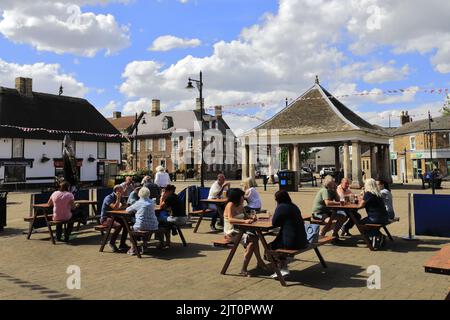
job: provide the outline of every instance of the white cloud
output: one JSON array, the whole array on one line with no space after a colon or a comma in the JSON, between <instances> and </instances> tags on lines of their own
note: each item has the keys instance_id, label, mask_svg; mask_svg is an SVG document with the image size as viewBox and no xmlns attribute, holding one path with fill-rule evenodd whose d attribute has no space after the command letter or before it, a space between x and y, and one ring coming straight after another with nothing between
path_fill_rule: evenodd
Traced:
<instances>
[{"instance_id":1,"label":"white cloud","mask_svg":"<svg viewBox=\"0 0 450 320\"><path fill-rule=\"evenodd\" d=\"M88 90L84 85L84 84L75 79L73 75L62 73L61 68L59 64L50 64L40 63L21 65L13 63L9 63L1 59L0 60L0 85L5 87L14 88L15 86L15 77L28 77L33 79L33 91L54 94L58 94L60 85L62 84L64 88L64 96L84 97Z\"/></svg>"},{"instance_id":2,"label":"white cloud","mask_svg":"<svg viewBox=\"0 0 450 320\"><path fill-rule=\"evenodd\" d=\"M98 110L103 114L103 116L107 117L111 117L113 112L121 110L120 109L119 104L115 101L113 100L108 103L108 104Z\"/></svg>"},{"instance_id":3,"label":"white cloud","mask_svg":"<svg viewBox=\"0 0 450 320\"><path fill-rule=\"evenodd\" d=\"M85 5L107 4L109 2L118 2L127 3L127 0L110 1L106 0L82 0L60 1L56 2L44 0L26 0L22 1L0 0L0 11L2 15L0 22L0 32L9 40L15 43L23 43L31 45L40 51L50 51L58 54L69 53L81 56L93 57L99 52L105 50L107 55L116 52L128 46L130 39L128 27L119 25L114 16L101 14L97 15L91 12L82 12L80 6Z\"/></svg>"},{"instance_id":4,"label":"white cloud","mask_svg":"<svg viewBox=\"0 0 450 320\"><path fill-rule=\"evenodd\" d=\"M448 62L450 58L450 21L449 17L450 7L450 2L437 0L424 1L420 0L399 1L379 0L354 0L349 2L349 8L352 12L352 18L347 24L347 29L355 39L350 48L354 53L365 54L380 46L387 46L393 48L393 52L398 54L412 52L431 55L431 62L437 71L444 73L450 73L450 66ZM366 22L371 20L378 20L380 28L369 29ZM376 12L368 12L367 8L373 4L380 9L378 18Z\"/></svg>"},{"instance_id":5,"label":"white cloud","mask_svg":"<svg viewBox=\"0 0 450 320\"><path fill-rule=\"evenodd\" d=\"M184 39L180 38L170 35L165 35L159 37L155 39L152 45L149 49L151 51L169 51L176 48L193 48L197 47L201 45L201 41L198 39Z\"/></svg>"},{"instance_id":6,"label":"white cloud","mask_svg":"<svg viewBox=\"0 0 450 320\"><path fill-rule=\"evenodd\" d=\"M401 69L397 69L391 66L382 66L369 72L365 74L363 78L365 82L370 83L382 83L392 81L399 81L404 79L408 76L410 71L408 65L404 65Z\"/></svg>"}]
</instances>

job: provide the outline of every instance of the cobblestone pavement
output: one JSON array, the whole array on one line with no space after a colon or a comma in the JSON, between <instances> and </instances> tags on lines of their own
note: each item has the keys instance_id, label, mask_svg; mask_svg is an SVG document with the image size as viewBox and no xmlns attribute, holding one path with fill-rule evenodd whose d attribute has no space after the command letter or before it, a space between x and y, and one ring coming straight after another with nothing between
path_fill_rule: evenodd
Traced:
<instances>
[{"instance_id":1,"label":"cobblestone pavement","mask_svg":"<svg viewBox=\"0 0 450 320\"><path fill-rule=\"evenodd\" d=\"M401 221L389 227L396 242L388 242L385 251L370 252L358 238L351 239L343 246L326 245L321 247L322 254L328 263L328 269L322 269L313 250L298 257L290 264L291 274L287 279L288 287L284 288L267 274L257 270L255 261L251 260L250 269L253 277L245 278L238 275L243 257L243 249L239 248L226 276L219 274L228 253L226 249L214 248L211 244L221 234L209 232L209 222L202 223L198 234L193 234L191 229L184 229L185 236L189 244L187 248L182 247L178 236L173 238L174 243L171 249L158 250L153 246L141 260L125 254L113 254L107 248L103 254L99 252L101 236L90 227L77 232L70 245L62 244L52 245L46 232L35 233L29 241L23 233L27 226L23 219L29 213L30 193L10 193L8 200L8 227L0 236L0 299L207 299L350 299L444 299L450 288L450 277L425 273L423 267L424 262L443 246L450 243L450 238L420 237L420 241L408 242L401 239L407 232L407 192L429 193L429 190L422 190L416 185L393 190L396 212ZM292 194L293 199L300 207L303 213L308 214L317 188L303 187L300 192ZM81 290L67 290L66 282L69 275L65 272L70 264L81 267ZM367 268L372 265L381 267L381 290L371 290L367 289ZM276 187L270 186L267 192L260 188L264 207L272 211L275 206L273 197ZM450 194L450 185L445 185L446 189L437 192ZM185 184L177 183L180 188Z\"/></svg>"}]
</instances>

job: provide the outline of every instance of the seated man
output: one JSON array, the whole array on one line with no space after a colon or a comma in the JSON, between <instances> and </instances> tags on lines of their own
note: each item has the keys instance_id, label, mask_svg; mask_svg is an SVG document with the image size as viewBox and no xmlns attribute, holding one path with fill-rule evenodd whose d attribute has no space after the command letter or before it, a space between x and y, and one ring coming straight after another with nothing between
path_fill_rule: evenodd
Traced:
<instances>
[{"instance_id":1,"label":"seated man","mask_svg":"<svg viewBox=\"0 0 450 320\"><path fill-rule=\"evenodd\" d=\"M105 226L108 227L113 223L113 219L107 215L107 211L112 210L116 210L120 209L122 205L121 201L123 190L120 185L116 185L113 189L113 193L105 197L102 205L100 223ZM126 244L128 233L125 227L121 221L114 221L114 226L113 224L114 232L110 239L109 247L115 252L123 250L129 251L129 248ZM116 245L116 241L123 228L120 244L118 249Z\"/></svg>"},{"instance_id":2,"label":"seated man","mask_svg":"<svg viewBox=\"0 0 450 320\"><path fill-rule=\"evenodd\" d=\"M156 204L159 204L160 199L161 195L161 190L159 186L153 182L150 176L145 176L141 184L150 190L150 199L156 199Z\"/></svg>"},{"instance_id":3,"label":"seated man","mask_svg":"<svg viewBox=\"0 0 450 320\"><path fill-rule=\"evenodd\" d=\"M219 174L217 180L213 184L210 189L209 196L208 194L208 199L218 199L223 198L224 192L230 188L230 183L225 181L225 174ZM214 210L214 215L212 218L210 227L213 231L217 230L216 225L217 220L218 216L221 219L219 225L223 226L223 208L214 204L210 204L209 207L210 209Z\"/></svg>"},{"instance_id":4,"label":"seated man","mask_svg":"<svg viewBox=\"0 0 450 320\"><path fill-rule=\"evenodd\" d=\"M331 229L332 220L336 219L336 224L333 231L333 236L338 238L338 232L346 219L346 214L338 214L326 207L329 205L340 205L340 202L336 201L337 196L336 191L336 184L332 177L329 175L324 178L323 186L318 192L314 200L313 205L313 217L318 220L321 220L328 223L322 230L320 235L325 236L327 232Z\"/></svg>"},{"instance_id":5,"label":"seated man","mask_svg":"<svg viewBox=\"0 0 450 320\"><path fill-rule=\"evenodd\" d=\"M186 224L188 218L186 215L185 208L184 204L179 201L178 196L175 192L177 188L173 185L168 185L163 189L164 191L160 200L160 204L161 212L158 219L160 226L166 227L172 230L172 234L175 235L177 234L177 229L174 225L180 226ZM166 237L167 245L170 245L170 232L166 232Z\"/></svg>"},{"instance_id":6,"label":"seated man","mask_svg":"<svg viewBox=\"0 0 450 320\"><path fill-rule=\"evenodd\" d=\"M349 199L354 196L350 188L350 180L347 178L343 178L340 184L337 188L337 194L340 200L344 199L346 202L351 200ZM348 212L347 211L349 210L340 210L339 209L338 214L345 215L349 218L342 228L342 236L351 236L350 232L348 231L354 226L354 222L350 217ZM361 215L359 214L357 210L352 210L351 214L355 217L358 222L361 218Z\"/></svg>"},{"instance_id":7,"label":"seated man","mask_svg":"<svg viewBox=\"0 0 450 320\"><path fill-rule=\"evenodd\" d=\"M124 183L120 184L120 186L122 187L123 193L122 191L122 196L127 198L134 190L134 183L131 176L127 176Z\"/></svg>"}]
</instances>

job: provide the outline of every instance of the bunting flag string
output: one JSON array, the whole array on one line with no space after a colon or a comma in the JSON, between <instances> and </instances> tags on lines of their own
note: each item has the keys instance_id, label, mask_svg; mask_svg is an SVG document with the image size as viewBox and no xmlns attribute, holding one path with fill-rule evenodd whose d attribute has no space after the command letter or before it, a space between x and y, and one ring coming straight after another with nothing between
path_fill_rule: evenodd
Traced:
<instances>
[{"instance_id":1,"label":"bunting flag string","mask_svg":"<svg viewBox=\"0 0 450 320\"><path fill-rule=\"evenodd\" d=\"M121 134L113 134L97 133L85 131L84 130L80 131L57 130L53 129L39 128L32 128L24 127L9 125L0 125L1 128L5 128L21 130L21 131L29 133L34 132L46 132L52 134L79 134L111 138L123 138L125 137Z\"/></svg>"},{"instance_id":2,"label":"bunting flag string","mask_svg":"<svg viewBox=\"0 0 450 320\"><path fill-rule=\"evenodd\" d=\"M375 91L373 90L340 95L335 96L331 95L327 98L334 98L338 99L354 97L363 96L372 96L389 95L396 94L415 93L424 92L422 93L435 94L440 95L444 93L448 95L450 90L447 88L435 88L431 89L419 88L415 88L399 89L385 90ZM224 108L241 108L264 107L271 107L276 104L284 103L287 100L267 100L265 101L249 101L239 102L232 104L221 105ZM296 99L289 98L287 99L288 103L290 104L297 101L310 100L320 100L324 97L300 97ZM214 106L209 106L208 109L214 109Z\"/></svg>"}]
</instances>

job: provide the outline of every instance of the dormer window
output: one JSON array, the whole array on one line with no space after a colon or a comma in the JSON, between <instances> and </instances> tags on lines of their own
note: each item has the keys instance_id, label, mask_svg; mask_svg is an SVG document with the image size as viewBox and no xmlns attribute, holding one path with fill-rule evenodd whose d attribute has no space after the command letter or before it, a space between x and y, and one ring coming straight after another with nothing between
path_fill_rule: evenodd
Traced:
<instances>
[{"instance_id":1,"label":"dormer window","mask_svg":"<svg viewBox=\"0 0 450 320\"><path fill-rule=\"evenodd\" d=\"M171 128L173 126L173 122L171 117L165 117L163 120L163 128L161 129L166 130L167 130Z\"/></svg>"}]
</instances>

